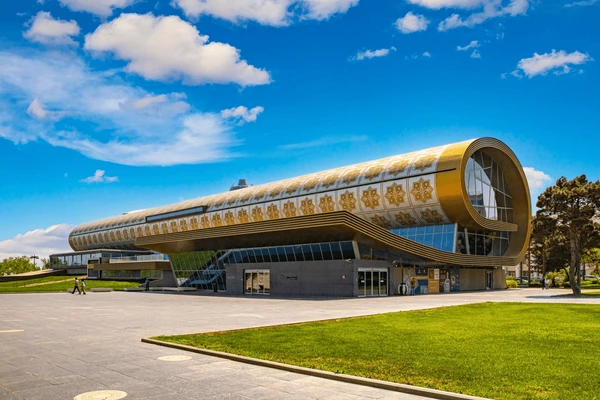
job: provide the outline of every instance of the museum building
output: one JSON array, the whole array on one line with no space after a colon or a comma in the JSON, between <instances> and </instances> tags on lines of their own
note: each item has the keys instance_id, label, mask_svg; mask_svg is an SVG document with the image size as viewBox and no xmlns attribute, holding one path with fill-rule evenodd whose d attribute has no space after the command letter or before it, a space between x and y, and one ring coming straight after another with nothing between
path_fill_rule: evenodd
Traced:
<instances>
[{"instance_id":1,"label":"museum building","mask_svg":"<svg viewBox=\"0 0 600 400\"><path fill-rule=\"evenodd\" d=\"M224 292L235 295L320 296L362 297L410 293L421 294L476 290L505 289L503 265L517 265L524 258L530 233L531 206L528 186L522 167L513 152L501 141L491 138L480 138L255 186L237 185L227 192L126 214L80 225L71 232L68 241L75 252L51 256L56 268L67 267L79 255L80 267L86 267L90 278L114 277L123 274L130 277L154 275L156 285L185 287Z\"/></svg>"}]
</instances>

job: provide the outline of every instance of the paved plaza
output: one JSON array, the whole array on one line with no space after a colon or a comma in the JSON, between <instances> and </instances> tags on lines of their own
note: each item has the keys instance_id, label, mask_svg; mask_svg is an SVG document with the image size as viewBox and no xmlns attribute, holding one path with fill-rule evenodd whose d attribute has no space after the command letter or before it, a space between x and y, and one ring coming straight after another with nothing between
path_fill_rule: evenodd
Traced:
<instances>
[{"instance_id":1,"label":"paved plaza","mask_svg":"<svg viewBox=\"0 0 600 400\"><path fill-rule=\"evenodd\" d=\"M571 303L600 304L600 298L577 299L566 296L568 290L517 289L513 290L402 297L335 299L282 299L266 297L231 297L212 295L128 292L90 293L85 296L65 293L0 295L0 399L56 400L71 399L83 393L102 390L115 390L127 393L127 399L177 400L190 399L416 399L420 397L230 361L218 358L142 343L142 338L164 334L168 335L234 329L390 312L491 301ZM167 356L190 356L188 360L166 361L158 358Z\"/></svg>"}]
</instances>

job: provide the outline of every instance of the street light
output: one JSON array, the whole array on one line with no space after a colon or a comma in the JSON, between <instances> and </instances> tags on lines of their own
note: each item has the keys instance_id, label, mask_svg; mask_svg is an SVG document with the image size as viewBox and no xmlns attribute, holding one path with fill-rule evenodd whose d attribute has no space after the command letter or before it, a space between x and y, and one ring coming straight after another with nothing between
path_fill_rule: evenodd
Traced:
<instances>
[{"instance_id":1,"label":"street light","mask_svg":"<svg viewBox=\"0 0 600 400\"><path fill-rule=\"evenodd\" d=\"M37 269L36 260L40 258L37 255L33 255L28 258L33 259L33 260L34 265Z\"/></svg>"}]
</instances>

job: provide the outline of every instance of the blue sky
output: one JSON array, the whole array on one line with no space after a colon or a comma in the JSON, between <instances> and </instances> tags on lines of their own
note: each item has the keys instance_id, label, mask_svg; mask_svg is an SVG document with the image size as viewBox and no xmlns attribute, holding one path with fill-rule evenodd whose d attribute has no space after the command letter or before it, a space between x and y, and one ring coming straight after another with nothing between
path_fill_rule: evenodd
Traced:
<instances>
[{"instance_id":1,"label":"blue sky","mask_svg":"<svg viewBox=\"0 0 600 400\"><path fill-rule=\"evenodd\" d=\"M599 132L600 46L600 1L456 0L25 0L0 4L0 257L69 251L66 236L75 225L132 210L157 206L228 190L241 177L258 184L481 136L495 136L513 149L526 169L534 196L560 176L571 178L584 172L593 181L600 178L596 141Z\"/></svg>"}]
</instances>

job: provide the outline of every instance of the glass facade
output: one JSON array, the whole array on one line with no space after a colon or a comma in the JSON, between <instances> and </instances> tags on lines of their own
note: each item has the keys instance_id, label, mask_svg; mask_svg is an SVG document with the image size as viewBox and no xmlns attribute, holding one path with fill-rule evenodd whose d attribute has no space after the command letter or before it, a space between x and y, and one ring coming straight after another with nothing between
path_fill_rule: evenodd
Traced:
<instances>
[{"instance_id":1,"label":"glass facade","mask_svg":"<svg viewBox=\"0 0 600 400\"><path fill-rule=\"evenodd\" d=\"M225 290L225 264L265 263L354 259L355 257L353 242L349 241L292 245L288 246L261 247L220 251L212 251L181 253L170 254L169 256L174 273L179 286L188 287L192 286L202 289L209 290L214 289Z\"/></svg>"},{"instance_id":2,"label":"glass facade","mask_svg":"<svg viewBox=\"0 0 600 400\"><path fill-rule=\"evenodd\" d=\"M467 163L465 174L465 183L471 203L480 215L488 219L512 222L513 218L512 199L510 194L502 172L498 164L488 155L484 152L480 150L473 154Z\"/></svg>"},{"instance_id":3,"label":"glass facade","mask_svg":"<svg viewBox=\"0 0 600 400\"><path fill-rule=\"evenodd\" d=\"M449 252L454 252L454 249L457 225L455 224L441 224L437 225L432 225L416 227L408 227L404 228L390 229L391 232L408 239L437 249Z\"/></svg>"},{"instance_id":4,"label":"glass facade","mask_svg":"<svg viewBox=\"0 0 600 400\"><path fill-rule=\"evenodd\" d=\"M506 232L484 231L485 230L475 231L471 231L459 227L457 236L456 251L465 254L479 255L502 256L506 251L509 245L510 233Z\"/></svg>"}]
</instances>

